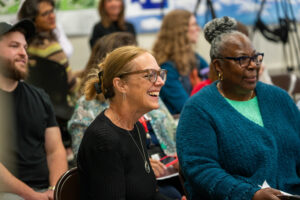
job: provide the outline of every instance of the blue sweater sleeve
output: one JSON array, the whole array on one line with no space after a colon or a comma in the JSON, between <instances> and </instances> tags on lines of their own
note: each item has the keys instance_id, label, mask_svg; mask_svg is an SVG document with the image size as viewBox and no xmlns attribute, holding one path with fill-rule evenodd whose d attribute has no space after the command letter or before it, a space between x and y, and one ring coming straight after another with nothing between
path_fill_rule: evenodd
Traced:
<instances>
[{"instance_id":1,"label":"blue sweater sleeve","mask_svg":"<svg viewBox=\"0 0 300 200\"><path fill-rule=\"evenodd\" d=\"M180 162L180 165L187 181L187 189L192 195L192 199L198 199L200 195L204 199L224 200L228 199L233 200L241 200L243 199L250 200L259 187L237 178L228 173L221 167L221 163L219 162L218 145L217 137L213 123L208 114L196 106L195 102L189 101L185 106L182 112L177 130L176 140L177 142L177 151Z\"/></svg>"},{"instance_id":2,"label":"blue sweater sleeve","mask_svg":"<svg viewBox=\"0 0 300 200\"><path fill-rule=\"evenodd\" d=\"M189 97L188 93L185 90L179 79L180 75L171 62L166 62L161 65L161 69L165 69L168 71L167 78L165 84L162 88L160 95L161 98L169 110L171 114L178 114L180 113L182 109L184 104Z\"/></svg>"}]
</instances>

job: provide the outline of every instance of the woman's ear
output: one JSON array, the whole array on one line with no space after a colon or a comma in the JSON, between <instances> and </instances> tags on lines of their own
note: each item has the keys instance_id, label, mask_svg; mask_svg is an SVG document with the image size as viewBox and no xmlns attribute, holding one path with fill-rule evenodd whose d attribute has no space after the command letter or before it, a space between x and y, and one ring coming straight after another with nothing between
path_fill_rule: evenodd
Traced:
<instances>
[{"instance_id":1,"label":"woman's ear","mask_svg":"<svg viewBox=\"0 0 300 200\"><path fill-rule=\"evenodd\" d=\"M222 73L223 70L222 69L220 61L221 60L215 59L211 62L213 68L214 68L217 74Z\"/></svg>"},{"instance_id":2,"label":"woman's ear","mask_svg":"<svg viewBox=\"0 0 300 200\"><path fill-rule=\"evenodd\" d=\"M115 77L113 80L113 85L115 89L121 93L126 93L127 91L127 85L126 81L125 81L118 77Z\"/></svg>"}]
</instances>

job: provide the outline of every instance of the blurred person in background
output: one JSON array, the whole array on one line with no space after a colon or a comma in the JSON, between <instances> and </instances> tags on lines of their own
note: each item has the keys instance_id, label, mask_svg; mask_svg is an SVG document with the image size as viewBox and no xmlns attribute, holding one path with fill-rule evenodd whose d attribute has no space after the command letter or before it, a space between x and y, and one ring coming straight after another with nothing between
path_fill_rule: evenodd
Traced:
<instances>
[{"instance_id":1,"label":"blurred person in background","mask_svg":"<svg viewBox=\"0 0 300 200\"><path fill-rule=\"evenodd\" d=\"M68 38L61 24L57 22L56 23L56 28L54 29L54 33L56 36L60 44L63 49L63 50L69 59L70 59L73 53L73 48L72 44ZM18 13L23 4L26 0L21 0Z\"/></svg>"},{"instance_id":2,"label":"blurred person in background","mask_svg":"<svg viewBox=\"0 0 300 200\"><path fill-rule=\"evenodd\" d=\"M184 10L175 10L168 13L164 18L157 38L153 48L154 55L158 63L162 69L166 69L168 72L168 77L164 86L161 91L160 96L163 101L169 110L173 115L180 114L184 104L189 97L193 87L195 85L199 82L207 78L207 74L209 69L207 63L200 55L195 52L194 47L198 40L199 36L200 28L197 23L195 16L191 12Z\"/></svg>"},{"instance_id":3,"label":"blurred person in background","mask_svg":"<svg viewBox=\"0 0 300 200\"><path fill-rule=\"evenodd\" d=\"M56 33L55 35L56 23L55 4L54 0L25 0L20 9L18 15L18 20L25 19L30 19L35 24L36 30L35 36L29 41L28 54L31 58L35 56L45 58L56 62L62 65L65 69L67 73L70 90L76 90L76 79L82 72L81 70L73 72L69 64L68 58L65 52L61 46L65 44L60 44L58 40Z\"/></svg>"},{"instance_id":4,"label":"blurred person in background","mask_svg":"<svg viewBox=\"0 0 300 200\"><path fill-rule=\"evenodd\" d=\"M130 23L125 20L125 6L123 0L100 0L98 6L98 12L101 18L99 22L98 23L94 25L92 33L90 40L90 46L92 49L97 40L105 35L115 32L119 32L121 31L128 32L136 36L136 32L134 26Z\"/></svg>"}]
</instances>

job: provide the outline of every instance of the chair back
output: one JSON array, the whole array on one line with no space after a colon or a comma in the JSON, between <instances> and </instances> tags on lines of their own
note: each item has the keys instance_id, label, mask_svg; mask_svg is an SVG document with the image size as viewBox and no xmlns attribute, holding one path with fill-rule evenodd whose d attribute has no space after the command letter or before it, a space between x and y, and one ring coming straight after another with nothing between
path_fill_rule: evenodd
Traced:
<instances>
[{"instance_id":1,"label":"chair back","mask_svg":"<svg viewBox=\"0 0 300 200\"><path fill-rule=\"evenodd\" d=\"M67 101L67 97L69 88L67 78L67 74L64 67L60 64L54 61L44 58L36 56L30 57L29 66L29 76L25 81L31 84L40 88L44 89L49 96L54 107L55 112L56 116L62 119L69 120L73 112L73 108L68 105Z\"/></svg>"},{"instance_id":2,"label":"chair back","mask_svg":"<svg viewBox=\"0 0 300 200\"><path fill-rule=\"evenodd\" d=\"M55 188L54 193L54 200L79 200L80 198L80 187L79 176L77 167L74 167L63 174L58 181Z\"/></svg>"},{"instance_id":3,"label":"chair back","mask_svg":"<svg viewBox=\"0 0 300 200\"><path fill-rule=\"evenodd\" d=\"M295 74L280 74L276 75L272 75L271 78L271 79L274 85L278 86L283 89L287 91L294 99L296 102L296 95L300 94L300 78Z\"/></svg>"}]
</instances>

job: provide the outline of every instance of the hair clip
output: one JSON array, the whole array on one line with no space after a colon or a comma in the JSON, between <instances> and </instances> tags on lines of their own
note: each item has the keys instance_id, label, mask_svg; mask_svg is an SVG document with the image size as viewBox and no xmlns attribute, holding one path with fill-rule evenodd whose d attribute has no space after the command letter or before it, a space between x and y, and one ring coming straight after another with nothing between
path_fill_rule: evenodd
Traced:
<instances>
[{"instance_id":1,"label":"hair clip","mask_svg":"<svg viewBox=\"0 0 300 200\"><path fill-rule=\"evenodd\" d=\"M103 75L103 71L100 71L98 74L99 79L102 80Z\"/></svg>"},{"instance_id":2,"label":"hair clip","mask_svg":"<svg viewBox=\"0 0 300 200\"><path fill-rule=\"evenodd\" d=\"M94 86L97 93L98 94L102 93L102 81L103 71L100 71L98 74L99 79L99 83L95 83Z\"/></svg>"},{"instance_id":3,"label":"hair clip","mask_svg":"<svg viewBox=\"0 0 300 200\"><path fill-rule=\"evenodd\" d=\"M94 83L94 86L97 93L98 94L102 93L102 90L99 83Z\"/></svg>"}]
</instances>

